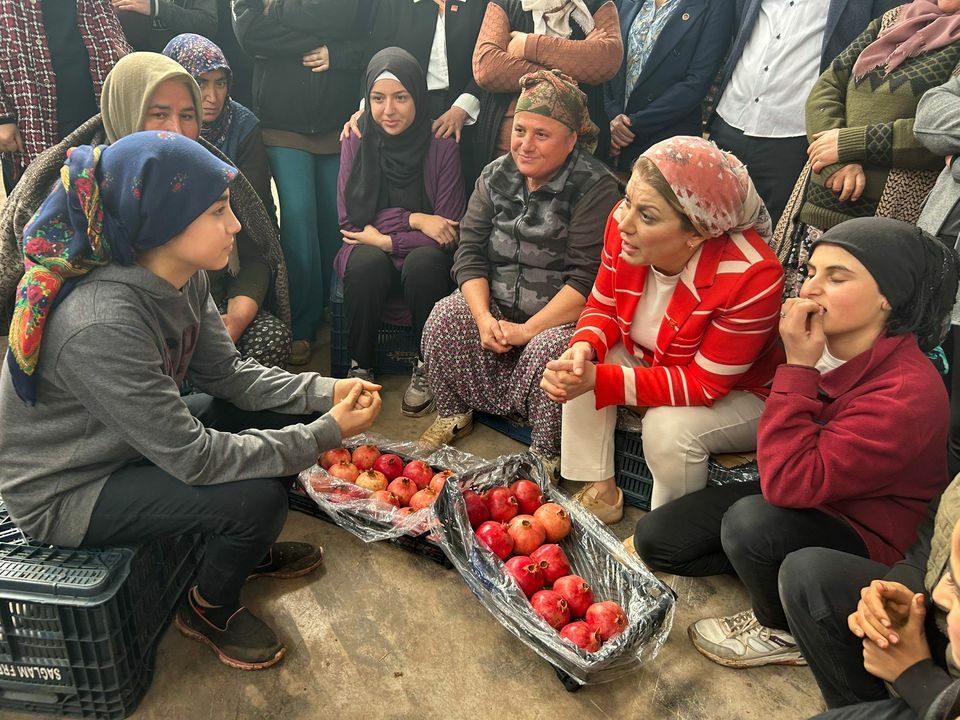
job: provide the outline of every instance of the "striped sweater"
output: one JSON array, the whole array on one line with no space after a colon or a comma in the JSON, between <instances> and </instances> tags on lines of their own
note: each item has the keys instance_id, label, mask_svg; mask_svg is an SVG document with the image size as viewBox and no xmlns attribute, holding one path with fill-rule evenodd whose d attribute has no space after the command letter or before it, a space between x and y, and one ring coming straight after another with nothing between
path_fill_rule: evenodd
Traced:
<instances>
[{"instance_id":1,"label":"striped sweater","mask_svg":"<svg viewBox=\"0 0 960 720\"><path fill-rule=\"evenodd\" d=\"M660 327L654 352L635 346L630 337L631 324L646 281L649 266L633 266L620 259L621 237L612 212L606 226L600 269L570 344L587 341L595 350L598 362L595 392L598 408L610 405L649 406L711 405L732 390L745 390L766 398L775 369L784 357L778 341L780 299L784 281L782 267L762 238L753 230L713 238L704 243L683 270ZM621 341L630 353L641 353L648 367L631 368L602 362L608 350Z\"/></svg>"}]
</instances>

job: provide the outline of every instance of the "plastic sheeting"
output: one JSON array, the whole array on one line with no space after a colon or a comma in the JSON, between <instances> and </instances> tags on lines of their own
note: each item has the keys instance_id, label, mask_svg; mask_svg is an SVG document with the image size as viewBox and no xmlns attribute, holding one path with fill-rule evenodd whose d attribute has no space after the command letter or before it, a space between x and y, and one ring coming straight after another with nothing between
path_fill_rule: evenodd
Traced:
<instances>
[{"instance_id":1,"label":"plastic sheeting","mask_svg":"<svg viewBox=\"0 0 960 720\"><path fill-rule=\"evenodd\" d=\"M529 453L502 457L496 461L466 472L456 482L447 482L433 506L438 523L435 527L444 551L482 604L512 633L546 660L581 684L594 684L612 681L634 672L657 655L668 635L673 621L675 597L671 589L659 580L638 560L627 554L620 541L594 516L546 481L539 462ZM477 539L469 523L462 489L470 489L479 493L494 487L507 486L519 478L531 479L540 485L545 500L563 506L572 517L571 533L559 543L569 559L573 573L581 576L592 586L596 601L611 600L617 602L627 614L628 626L622 634L604 643L597 653L589 653L566 641L534 612L529 602L512 578L504 573L504 563Z\"/></svg>"}]
</instances>

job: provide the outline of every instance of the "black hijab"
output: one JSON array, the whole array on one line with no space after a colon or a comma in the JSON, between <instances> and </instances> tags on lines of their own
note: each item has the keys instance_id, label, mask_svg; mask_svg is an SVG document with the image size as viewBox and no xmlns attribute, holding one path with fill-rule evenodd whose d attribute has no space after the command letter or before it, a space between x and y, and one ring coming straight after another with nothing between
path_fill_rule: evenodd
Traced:
<instances>
[{"instance_id":1,"label":"black hijab","mask_svg":"<svg viewBox=\"0 0 960 720\"><path fill-rule=\"evenodd\" d=\"M362 227L373 222L377 212L383 208L398 207L413 212L433 212L425 191L423 171L424 161L432 139L431 122L428 114L426 76L416 59L403 49L392 47L379 51L369 62L365 79L365 94L366 110L358 121L362 136L345 189L345 201L348 220L355 226ZM400 135L390 135L372 119L370 94L374 84L383 72L392 73L409 93L416 107L416 116L412 124Z\"/></svg>"}]
</instances>

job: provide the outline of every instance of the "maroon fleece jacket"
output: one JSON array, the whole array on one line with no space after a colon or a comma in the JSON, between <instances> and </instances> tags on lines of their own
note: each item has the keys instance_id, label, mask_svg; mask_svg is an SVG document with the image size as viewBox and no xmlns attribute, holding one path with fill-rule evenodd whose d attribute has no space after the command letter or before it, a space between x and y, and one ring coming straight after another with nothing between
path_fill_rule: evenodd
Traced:
<instances>
[{"instance_id":1,"label":"maroon fleece jacket","mask_svg":"<svg viewBox=\"0 0 960 720\"><path fill-rule=\"evenodd\" d=\"M949 420L949 403L944 385L932 363L919 348L913 335L880 338L872 348L823 376L815 368L785 364L778 368L759 425L757 453L763 494L767 501L780 507L821 510L845 520L860 534L872 559L889 565L899 560L916 539L916 528L926 515L928 502L948 484L946 451Z\"/></svg>"}]
</instances>

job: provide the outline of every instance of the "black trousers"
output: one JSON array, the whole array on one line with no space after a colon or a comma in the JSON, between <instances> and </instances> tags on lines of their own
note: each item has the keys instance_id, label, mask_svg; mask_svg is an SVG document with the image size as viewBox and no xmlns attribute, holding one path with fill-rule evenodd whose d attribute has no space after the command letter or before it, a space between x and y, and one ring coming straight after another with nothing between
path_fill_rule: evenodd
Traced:
<instances>
[{"instance_id":1,"label":"black trousers","mask_svg":"<svg viewBox=\"0 0 960 720\"><path fill-rule=\"evenodd\" d=\"M751 178L768 211L775 226L781 216L807 159L806 151L808 146L807 137L767 138L749 136L725 122L719 115L715 114L710 127L711 138L719 147L732 153L747 166Z\"/></svg>"},{"instance_id":2,"label":"black trousers","mask_svg":"<svg viewBox=\"0 0 960 720\"><path fill-rule=\"evenodd\" d=\"M436 246L419 247L407 255L400 270L396 269L390 256L378 248L366 245L358 245L350 252L343 283L344 311L348 327L348 348L351 359L356 361L361 368L373 368L375 364L376 339L387 300L392 295L402 296L412 316L412 327L419 348L423 327L436 302L450 293L453 288L450 272L453 258L452 252Z\"/></svg>"},{"instance_id":3,"label":"black trousers","mask_svg":"<svg viewBox=\"0 0 960 720\"><path fill-rule=\"evenodd\" d=\"M790 552L809 546L828 547L865 557L868 551L859 535L845 522L819 510L800 510L781 508L768 503L760 493L760 482L756 481L707 488L680 498L649 513L638 522L634 539L635 547L643 561L656 570L683 576L701 576L731 573L738 575L750 594L752 607L760 623L771 628L786 629L788 625L778 593L778 575L781 564Z\"/></svg>"},{"instance_id":4,"label":"black trousers","mask_svg":"<svg viewBox=\"0 0 960 720\"><path fill-rule=\"evenodd\" d=\"M87 532L81 544L90 547L141 543L155 539L197 533L207 536L206 548L198 575L199 593L211 604L231 606L238 604L240 591L248 575L261 561L282 530L286 518L288 505L287 492L294 478L262 478L196 486L188 485L148 461L127 465L109 477L96 503ZM193 414L206 426L230 433L250 428L278 428L310 419L304 417L276 413L243 411L228 403L203 394L184 397Z\"/></svg>"}]
</instances>

